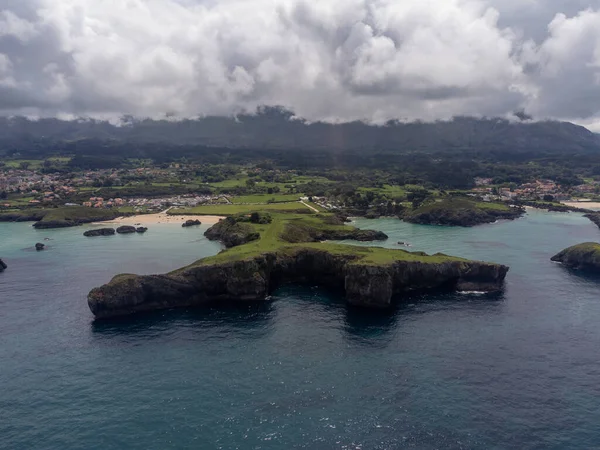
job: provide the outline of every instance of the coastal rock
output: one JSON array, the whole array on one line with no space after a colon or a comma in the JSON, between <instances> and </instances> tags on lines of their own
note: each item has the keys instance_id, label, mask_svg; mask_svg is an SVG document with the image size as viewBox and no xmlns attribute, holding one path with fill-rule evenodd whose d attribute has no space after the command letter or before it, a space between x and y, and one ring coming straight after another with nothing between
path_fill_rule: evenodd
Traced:
<instances>
[{"instance_id":1,"label":"coastal rock","mask_svg":"<svg viewBox=\"0 0 600 450\"><path fill-rule=\"evenodd\" d=\"M130 314L141 311L196 305L227 300L248 301L264 300L275 288L283 283L305 283L327 287L344 295L350 304L371 308L386 308L390 306L394 297L400 297L407 292L437 289L464 289L491 292L501 290L508 268L501 265L457 259L439 263L425 263L417 261L399 261L383 264L355 264L356 256L349 254L333 254L325 250L297 247L293 251L269 252L245 260L208 264L198 263L167 275L149 276L124 275L115 277L110 283L92 290L88 297L88 304L93 314L99 318Z\"/></svg>"},{"instance_id":2,"label":"coastal rock","mask_svg":"<svg viewBox=\"0 0 600 450\"><path fill-rule=\"evenodd\" d=\"M120 234L127 234L136 233L136 227L132 226L124 225L126 226L121 226L116 229L116 232Z\"/></svg>"},{"instance_id":3,"label":"coastal rock","mask_svg":"<svg viewBox=\"0 0 600 450\"><path fill-rule=\"evenodd\" d=\"M113 228L100 228L102 229L97 229L89 230L83 233L84 236L89 237L106 236L110 236L115 234L115 229Z\"/></svg>"},{"instance_id":4,"label":"coastal rock","mask_svg":"<svg viewBox=\"0 0 600 450\"><path fill-rule=\"evenodd\" d=\"M222 220L208 229L204 234L209 240L216 240L220 241L228 248L241 245L259 239L260 235L255 231L251 225L237 221L232 217L227 217L226 219Z\"/></svg>"},{"instance_id":5,"label":"coastal rock","mask_svg":"<svg viewBox=\"0 0 600 450\"><path fill-rule=\"evenodd\" d=\"M600 244L591 242L580 244L567 248L551 258L552 261L561 263L570 268L591 271L600 273Z\"/></svg>"},{"instance_id":6,"label":"coastal rock","mask_svg":"<svg viewBox=\"0 0 600 450\"><path fill-rule=\"evenodd\" d=\"M188 220L182 224L182 227L186 227L197 226L201 225L201 221L197 219L195 220L189 219L191 220Z\"/></svg>"},{"instance_id":7,"label":"coastal rock","mask_svg":"<svg viewBox=\"0 0 600 450\"><path fill-rule=\"evenodd\" d=\"M593 213L586 214L583 216L587 218L591 221L597 226L600 228L600 213L597 212Z\"/></svg>"},{"instance_id":8,"label":"coastal rock","mask_svg":"<svg viewBox=\"0 0 600 450\"><path fill-rule=\"evenodd\" d=\"M1 259L0 260L0 272L1 272L8 268L7 264Z\"/></svg>"},{"instance_id":9,"label":"coastal rock","mask_svg":"<svg viewBox=\"0 0 600 450\"><path fill-rule=\"evenodd\" d=\"M148 228L146 227L137 227L135 231L137 232L135 233L139 233L142 234L147 232L148 230Z\"/></svg>"},{"instance_id":10,"label":"coastal rock","mask_svg":"<svg viewBox=\"0 0 600 450\"><path fill-rule=\"evenodd\" d=\"M526 212L522 207L511 207L507 205L478 202L462 198L447 198L442 201L429 203L411 211L406 211L401 217L404 221L417 224L470 227L482 224L495 222L500 219L509 220L513 220L521 216Z\"/></svg>"},{"instance_id":11,"label":"coastal rock","mask_svg":"<svg viewBox=\"0 0 600 450\"><path fill-rule=\"evenodd\" d=\"M35 245L35 249L38 251L41 251L45 249L45 244L40 243L36 243Z\"/></svg>"}]
</instances>

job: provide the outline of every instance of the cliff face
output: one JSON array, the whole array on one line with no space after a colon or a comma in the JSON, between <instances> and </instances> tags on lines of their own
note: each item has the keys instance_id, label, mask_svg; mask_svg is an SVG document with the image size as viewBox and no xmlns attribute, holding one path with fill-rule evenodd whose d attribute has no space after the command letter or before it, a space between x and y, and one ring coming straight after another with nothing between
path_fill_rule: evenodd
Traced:
<instances>
[{"instance_id":1,"label":"cliff face","mask_svg":"<svg viewBox=\"0 0 600 450\"><path fill-rule=\"evenodd\" d=\"M390 307L393 297L414 290L451 289L489 291L501 290L508 267L489 263L456 260L439 263L423 263L414 261L398 261L391 264L358 264L354 255L339 255L311 248L299 248L292 252L280 252L268 253L245 260L207 265L195 265L168 275L143 276L127 275L116 276L110 283L89 292L88 303L91 310L97 318L129 314L141 311L195 305L224 300L253 301L264 300L273 289L285 282L307 283L323 286L343 293L350 304L374 308Z\"/></svg>"},{"instance_id":2,"label":"cliff face","mask_svg":"<svg viewBox=\"0 0 600 450\"><path fill-rule=\"evenodd\" d=\"M590 242L586 243L580 244L567 248L551 258L552 261L559 262L571 268L600 272L600 244Z\"/></svg>"}]
</instances>

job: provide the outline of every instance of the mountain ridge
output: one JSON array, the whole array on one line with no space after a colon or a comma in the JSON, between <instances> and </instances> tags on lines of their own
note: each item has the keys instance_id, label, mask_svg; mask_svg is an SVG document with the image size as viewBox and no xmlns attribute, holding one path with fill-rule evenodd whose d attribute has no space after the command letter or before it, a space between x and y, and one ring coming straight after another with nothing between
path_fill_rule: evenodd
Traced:
<instances>
[{"instance_id":1,"label":"mountain ridge","mask_svg":"<svg viewBox=\"0 0 600 450\"><path fill-rule=\"evenodd\" d=\"M127 118L123 124L118 126L105 121L90 119L69 121L51 118L32 120L22 117L0 118L0 143L17 148L29 142L45 141L52 142L71 142L81 140L94 140L139 143L162 143L170 145L239 148L358 150L430 151L472 149L492 151L505 150L516 152L538 149L553 152L579 152L600 151L600 136L582 126L567 122L549 121L529 122L515 122L498 118L457 117L449 121L403 123L391 121L383 125L371 125L363 122L333 123L316 122L310 123L301 119L295 119L291 113L275 108L261 111L254 115L239 115L235 117L209 117L177 121Z\"/></svg>"}]
</instances>

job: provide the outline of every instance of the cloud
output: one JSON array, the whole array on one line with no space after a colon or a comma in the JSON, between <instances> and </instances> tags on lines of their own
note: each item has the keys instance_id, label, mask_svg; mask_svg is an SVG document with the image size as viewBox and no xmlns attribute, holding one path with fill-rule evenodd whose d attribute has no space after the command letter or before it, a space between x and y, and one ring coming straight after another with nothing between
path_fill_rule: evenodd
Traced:
<instances>
[{"instance_id":1,"label":"cloud","mask_svg":"<svg viewBox=\"0 0 600 450\"><path fill-rule=\"evenodd\" d=\"M539 118L551 117L591 124L600 123L600 0L293 0L0 0L0 114L57 115L116 117L125 114L162 118L166 114L187 117L208 114L231 114L265 104L282 105L311 120L366 120L380 122L391 118L435 120L460 115L507 115L521 109Z\"/></svg>"}]
</instances>

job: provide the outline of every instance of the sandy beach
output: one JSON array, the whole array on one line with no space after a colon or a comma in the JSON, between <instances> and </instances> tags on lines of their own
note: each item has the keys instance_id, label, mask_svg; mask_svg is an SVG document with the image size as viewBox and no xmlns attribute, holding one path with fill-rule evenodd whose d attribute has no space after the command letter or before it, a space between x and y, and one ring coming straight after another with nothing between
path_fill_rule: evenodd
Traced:
<instances>
[{"instance_id":1,"label":"sandy beach","mask_svg":"<svg viewBox=\"0 0 600 450\"><path fill-rule=\"evenodd\" d=\"M583 202L571 201L567 201L563 202L560 202L563 204L572 207L574 207L586 209L600 209L600 202L589 202L581 201Z\"/></svg>"},{"instance_id":2,"label":"sandy beach","mask_svg":"<svg viewBox=\"0 0 600 450\"><path fill-rule=\"evenodd\" d=\"M200 220L202 224L212 225L218 222L225 217L206 215L169 215L162 211L161 213L136 215L127 217L120 217L110 221L100 222L96 224L134 225L172 224L179 224L179 225L188 220Z\"/></svg>"}]
</instances>

